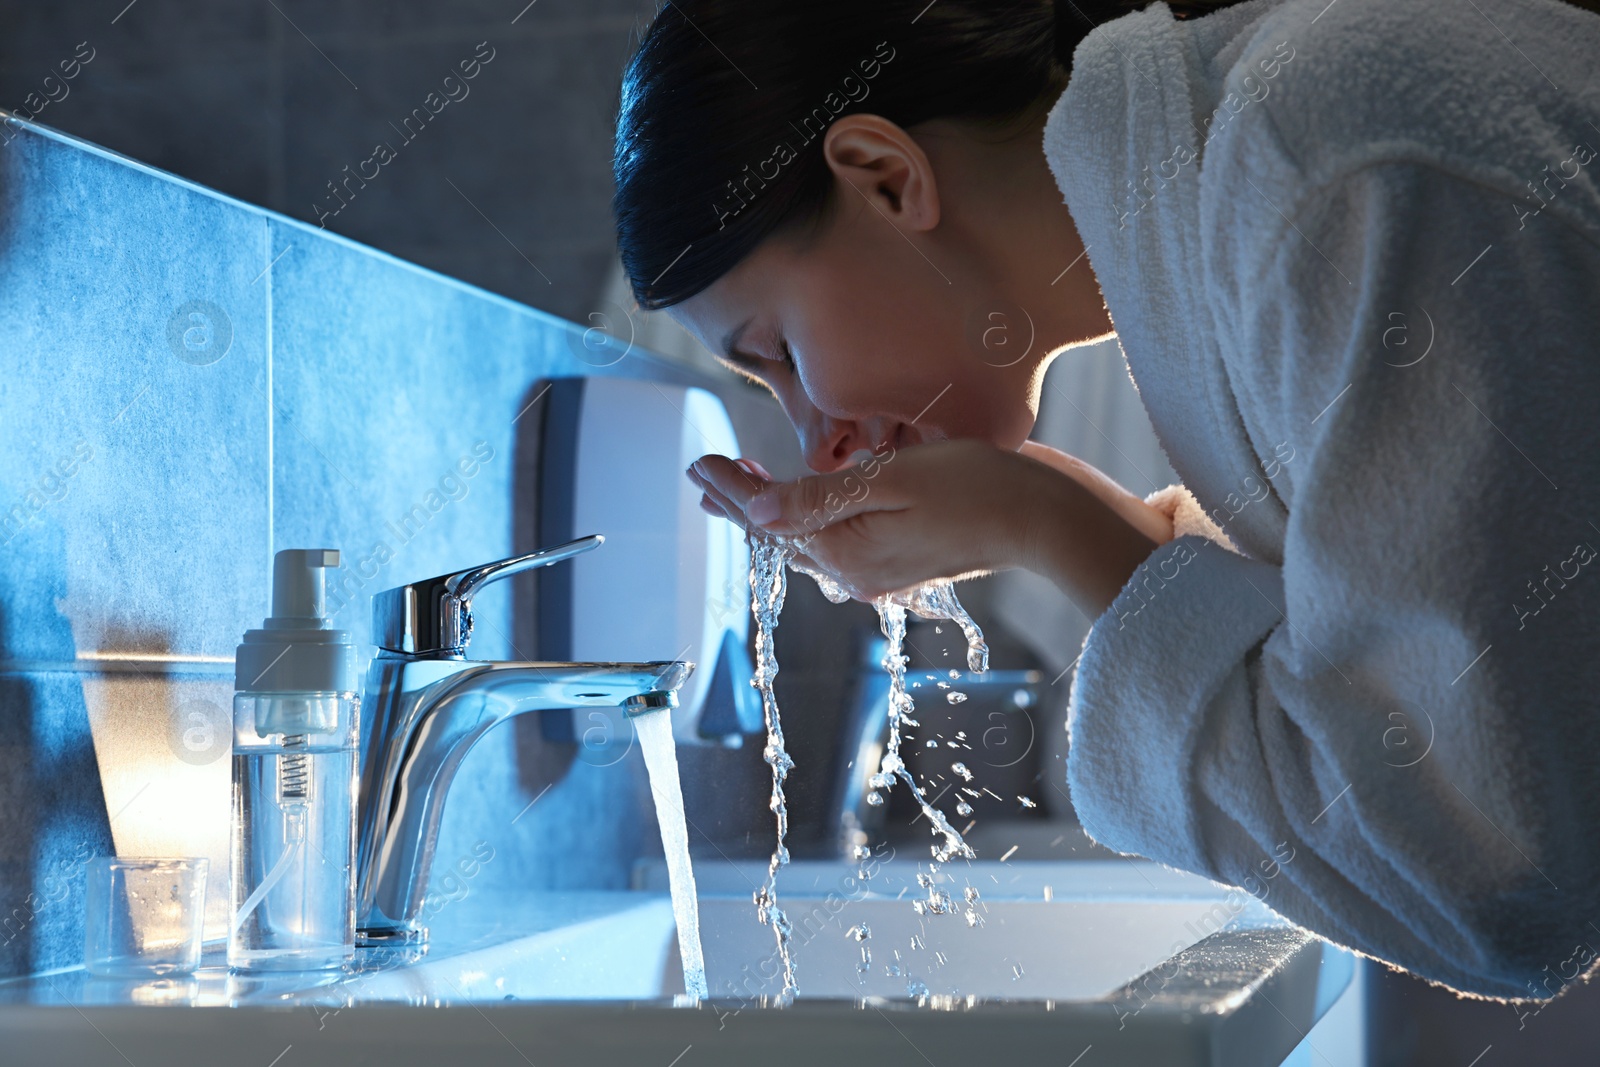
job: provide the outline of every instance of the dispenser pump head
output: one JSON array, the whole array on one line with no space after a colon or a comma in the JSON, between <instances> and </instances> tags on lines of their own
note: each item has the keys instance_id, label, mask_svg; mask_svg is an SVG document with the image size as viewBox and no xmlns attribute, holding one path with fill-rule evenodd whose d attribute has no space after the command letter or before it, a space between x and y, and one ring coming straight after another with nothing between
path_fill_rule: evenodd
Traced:
<instances>
[{"instance_id":1,"label":"dispenser pump head","mask_svg":"<svg viewBox=\"0 0 1600 1067\"><path fill-rule=\"evenodd\" d=\"M277 552L274 561L272 615L263 623L266 629L328 629L330 621L325 618L325 569L340 567L340 554L337 550L321 549L289 549Z\"/></svg>"},{"instance_id":2,"label":"dispenser pump head","mask_svg":"<svg viewBox=\"0 0 1600 1067\"><path fill-rule=\"evenodd\" d=\"M332 629L331 620L326 617L326 570L340 566L340 552L332 549L288 549L277 552L274 558L272 612L261 628L247 631L236 653L236 689L245 692L351 692L355 690L355 649L346 631Z\"/></svg>"}]
</instances>

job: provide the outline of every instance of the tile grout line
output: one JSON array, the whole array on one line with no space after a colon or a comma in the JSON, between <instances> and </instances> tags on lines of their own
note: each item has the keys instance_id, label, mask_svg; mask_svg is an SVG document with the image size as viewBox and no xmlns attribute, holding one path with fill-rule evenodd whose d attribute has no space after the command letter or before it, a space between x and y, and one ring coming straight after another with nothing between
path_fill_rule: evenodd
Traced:
<instances>
[{"instance_id":1,"label":"tile grout line","mask_svg":"<svg viewBox=\"0 0 1600 1067\"><path fill-rule=\"evenodd\" d=\"M271 258L273 230L273 222L269 217L265 221L264 257L269 262L266 270L265 313L266 440L266 515L267 565L270 584L275 541L274 491L275 469L273 410L273 320L274 316L272 262Z\"/></svg>"},{"instance_id":2,"label":"tile grout line","mask_svg":"<svg viewBox=\"0 0 1600 1067\"><path fill-rule=\"evenodd\" d=\"M66 673L85 675L135 674L150 677L232 677L233 657L174 657L158 659L128 656L82 655L74 660L57 660L30 658L0 659L0 676L27 675L46 673Z\"/></svg>"}]
</instances>

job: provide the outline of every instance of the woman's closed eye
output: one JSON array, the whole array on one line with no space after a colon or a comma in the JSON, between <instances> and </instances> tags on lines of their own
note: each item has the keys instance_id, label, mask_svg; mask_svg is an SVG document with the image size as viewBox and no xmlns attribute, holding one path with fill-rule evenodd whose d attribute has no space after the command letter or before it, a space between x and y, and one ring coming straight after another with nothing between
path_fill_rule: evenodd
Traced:
<instances>
[{"instance_id":1,"label":"woman's closed eye","mask_svg":"<svg viewBox=\"0 0 1600 1067\"><path fill-rule=\"evenodd\" d=\"M794 372L796 367L791 348L786 341L780 341L775 344L771 355L758 355L742 349L730 348L722 357L736 372L764 383L768 376L780 369Z\"/></svg>"}]
</instances>

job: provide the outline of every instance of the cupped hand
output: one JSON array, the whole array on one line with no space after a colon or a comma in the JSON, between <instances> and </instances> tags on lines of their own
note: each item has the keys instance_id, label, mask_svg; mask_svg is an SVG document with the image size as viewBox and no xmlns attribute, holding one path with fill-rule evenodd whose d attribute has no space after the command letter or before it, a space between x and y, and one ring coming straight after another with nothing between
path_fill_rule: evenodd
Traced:
<instances>
[{"instance_id":1,"label":"cupped hand","mask_svg":"<svg viewBox=\"0 0 1600 1067\"><path fill-rule=\"evenodd\" d=\"M1018 566L1049 576L1077 601L1103 609L1157 542L1074 477L1032 457L967 439L916 446L870 459L857 466L788 483L773 483L764 473L722 457L703 457L689 473L707 494L702 506L716 509L743 527L798 537L807 563L840 579L857 599L867 600L935 579L952 579Z\"/></svg>"}]
</instances>

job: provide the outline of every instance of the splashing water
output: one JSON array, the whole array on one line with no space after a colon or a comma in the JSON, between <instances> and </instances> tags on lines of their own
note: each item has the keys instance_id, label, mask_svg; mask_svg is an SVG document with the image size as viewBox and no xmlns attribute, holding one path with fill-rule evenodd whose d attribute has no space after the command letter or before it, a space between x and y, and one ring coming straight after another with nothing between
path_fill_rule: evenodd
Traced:
<instances>
[{"instance_id":1,"label":"splashing water","mask_svg":"<svg viewBox=\"0 0 1600 1067\"><path fill-rule=\"evenodd\" d=\"M889 714L891 735L878 772L868 782L874 791L890 789L896 776L905 782L929 823L934 836L943 836L943 843L932 846L931 853L936 862L943 863L953 857L972 859L976 854L959 833L929 801L900 757L901 726L913 721L908 715L915 705L906 688L905 673L908 658L903 653L908 609L926 618L941 618L956 622L969 639L968 660L970 670L980 673L988 669L988 649L980 630L957 600L951 582L926 584L906 594L893 594L875 599L883 633L889 641L883 664L890 677Z\"/></svg>"},{"instance_id":2,"label":"splashing water","mask_svg":"<svg viewBox=\"0 0 1600 1067\"><path fill-rule=\"evenodd\" d=\"M689 854L687 830L677 761L669 711L643 713L633 719L646 765L661 833L683 968L686 994L704 1001L709 995L699 930L696 888Z\"/></svg>"},{"instance_id":3,"label":"splashing water","mask_svg":"<svg viewBox=\"0 0 1600 1067\"><path fill-rule=\"evenodd\" d=\"M848 589L830 576L795 561L798 546L791 538L748 532L751 565L749 577L753 617L757 627L755 671L750 684L760 692L768 740L762 757L771 766L773 783L770 805L777 822L777 839L765 882L754 894L759 922L773 926L785 984L778 1003L789 1005L798 991L791 949L792 925L778 904L775 884L778 870L791 859L785 844L788 819L783 785L794 763L786 752L773 685L778 669L772 637L787 593L787 569L792 568L813 578L826 598L837 605L851 598ZM926 619L954 621L968 641L968 670L979 674L988 670L988 648L981 631L957 599L952 582L931 582L906 592L877 597L874 602L889 647L882 663L890 677L890 739L878 773L872 776L868 803L880 806L895 777L903 780L931 824L933 834L944 838L930 850L937 864L954 857L970 859L977 855L940 811L932 806L899 755L902 725L917 726L904 674L909 659L903 654L908 610ZM913 902L918 913L946 914L956 909L945 892L929 887L929 900ZM908 988L908 996L926 995L926 987L914 981ZM870 955L863 945L863 966L870 965ZM951 669L948 677L959 678L959 672Z\"/></svg>"},{"instance_id":4,"label":"splashing water","mask_svg":"<svg viewBox=\"0 0 1600 1067\"><path fill-rule=\"evenodd\" d=\"M915 705L906 688L905 669L909 659L903 654L908 610L926 619L954 621L968 641L967 659L969 671L980 674L988 670L988 648L980 628L959 602L952 582L938 581L925 584L908 591L877 597L874 602L888 646L883 665L890 675L891 688L889 700L890 739L878 773L871 777L868 802L879 807L885 802L882 791L889 791L896 776L904 781L929 821L935 836L943 835L944 843L931 848L935 861L943 863L953 856L971 859L976 854L943 815L932 806L899 756L902 725L916 725L910 714ZM793 562L788 565L812 577L830 602L841 603L849 598L849 590L830 576ZM948 678L958 679L961 672L950 668Z\"/></svg>"}]
</instances>

